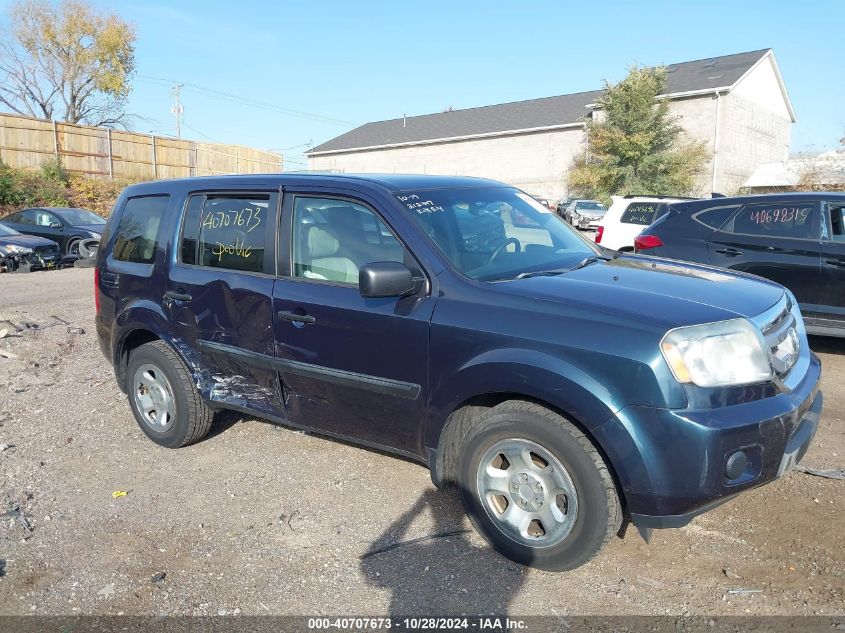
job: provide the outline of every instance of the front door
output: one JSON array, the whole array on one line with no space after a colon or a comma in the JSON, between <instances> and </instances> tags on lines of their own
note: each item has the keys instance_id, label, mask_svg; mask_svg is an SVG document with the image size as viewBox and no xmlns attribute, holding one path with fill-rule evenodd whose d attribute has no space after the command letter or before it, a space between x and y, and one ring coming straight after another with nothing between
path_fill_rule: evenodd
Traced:
<instances>
[{"instance_id":1,"label":"front door","mask_svg":"<svg viewBox=\"0 0 845 633\"><path fill-rule=\"evenodd\" d=\"M380 261L401 261L422 277L422 269L376 211L362 200L285 190L282 233L284 239L280 266L284 273L276 282L273 294L276 357L288 419L295 423L318 428L330 433L419 455L422 413L427 396L429 324L435 301L428 285L418 295L401 298L363 298L358 291L358 270L365 264Z\"/></svg>"},{"instance_id":2,"label":"front door","mask_svg":"<svg viewBox=\"0 0 845 633\"><path fill-rule=\"evenodd\" d=\"M790 201L750 204L741 207L725 225L710 236L707 245L710 262L715 265L758 275L781 284L793 292L804 314L816 313L818 306L820 273L819 269L820 235L819 207L815 201L801 202Z\"/></svg>"},{"instance_id":3,"label":"front door","mask_svg":"<svg viewBox=\"0 0 845 633\"><path fill-rule=\"evenodd\" d=\"M272 417L282 417L281 398L274 366L272 295L275 272L275 240L279 193L267 191L200 192L187 198L178 250L170 270L164 306L177 339L185 340L188 348L196 351L204 368L201 388L208 389L208 398L230 407L238 407L262 412Z\"/></svg>"}]
</instances>

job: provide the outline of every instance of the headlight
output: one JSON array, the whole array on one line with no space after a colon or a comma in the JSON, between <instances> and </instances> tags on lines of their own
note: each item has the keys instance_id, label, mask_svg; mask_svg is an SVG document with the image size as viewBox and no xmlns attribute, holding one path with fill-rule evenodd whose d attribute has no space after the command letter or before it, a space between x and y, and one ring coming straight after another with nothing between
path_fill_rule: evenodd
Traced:
<instances>
[{"instance_id":1,"label":"headlight","mask_svg":"<svg viewBox=\"0 0 845 633\"><path fill-rule=\"evenodd\" d=\"M4 254L9 255L13 254L20 255L28 255L33 253L32 249L23 246L17 245L11 244L13 245L7 245L0 250L0 252L4 252Z\"/></svg>"},{"instance_id":2,"label":"headlight","mask_svg":"<svg viewBox=\"0 0 845 633\"><path fill-rule=\"evenodd\" d=\"M747 320L739 318L721 322L677 328L668 332L661 341L661 350L675 377L680 383L693 383L702 387L712 387L750 384L770 380L773 376L761 333Z\"/></svg>"}]
</instances>

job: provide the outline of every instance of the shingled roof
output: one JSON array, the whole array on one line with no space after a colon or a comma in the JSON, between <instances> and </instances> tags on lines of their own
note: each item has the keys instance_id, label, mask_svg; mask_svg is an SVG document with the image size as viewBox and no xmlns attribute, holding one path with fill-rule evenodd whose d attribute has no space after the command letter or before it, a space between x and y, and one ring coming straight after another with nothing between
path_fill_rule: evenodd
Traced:
<instances>
[{"instance_id":1,"label":"shingled roof","mask_svg":"<svg viewBox=\"0 0 845 633\"><path fill-rule=\"evenodd\" d=\"M580 125L583 118L589 111L588 107L602 94L601 90L557 96L367 123L311 149L307 154L314 154L473 137L513 132ZM754 51L669 65L666 96L671 97L693 92L704 92L730 88L763 57L772 49Z\"/></svg>"}]
</instances>

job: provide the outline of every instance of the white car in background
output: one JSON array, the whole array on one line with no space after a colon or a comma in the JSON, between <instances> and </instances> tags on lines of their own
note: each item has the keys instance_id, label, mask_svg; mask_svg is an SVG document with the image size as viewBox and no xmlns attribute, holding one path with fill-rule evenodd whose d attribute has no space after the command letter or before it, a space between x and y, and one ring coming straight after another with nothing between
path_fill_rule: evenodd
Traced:
<instances>
[{"instance_id":1,"label":"white car in background","mask_svg":"<svg viewBox=\"0 0 845 633\"><path fill-rule=\"evenodd\" d=\"M660 196L612 196L612 203L596 230L595 242L605 247L616 250L628 250L633 251L635 237L643 230L657 219L667 212L669 204L691 199L687 198Z\"/></svg>"}]
</instances>

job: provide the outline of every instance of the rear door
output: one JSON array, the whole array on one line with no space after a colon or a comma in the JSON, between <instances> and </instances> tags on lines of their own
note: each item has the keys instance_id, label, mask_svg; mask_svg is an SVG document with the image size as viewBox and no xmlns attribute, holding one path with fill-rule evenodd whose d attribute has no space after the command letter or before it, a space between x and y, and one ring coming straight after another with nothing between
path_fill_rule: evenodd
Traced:
<instances>
[{"instance_id":1,"label":"rear door","mask_svg":"<svg viewBox=\"0 0 845 633\"><path fill-rule=\"evenodd\" d=\"M820 294L820 215L818 202L813 201L804 202L791 200L743 205L727 223L709 237L707 246L711 264L758 275L784 285L794 293L805 315L812 315L817 312Z\"/></svg>"},{"instance_id":2,"label":"rear door","mask_svg":"<svg viewBox=\"0 0 845 633\"><path fill-rule=\"evenodd\" d=\"M274 366L272 295L275 272L275 235L279 196L277 191L258 190L196 192L188 197L185 204L178 250L173 256L163 304L176 335L197 352L206 370L203 380L210 391L210 399L224 403L229 407L256 410L277 418L283 416Z\"/></svg>"},{"instance_id":3,"label":"rear door","mask_svg":"<svg viewBox=\"0 0 845 633\"><path fill-rule=\"evenodd\" d=\"M825 222L822 228L821 257L821 276L819 305L816 326L835 329L832 333L841 336L845 331L845 203L837 201L825 203L822 213Z\"/></svg>"},{"instance_id":4,"label":"rear door","mask_svg":"<svg viewBox=\"0 0 845 633\"><path fill-rule=\"evenodd\" d=\"M292 422L413 454L419 454L420 424L427 396L429 324L435 301L428 280L418 295L401 298L363 298L358 289L358 270L365 264L380 261L397 261L406 264L418 276L424 276L422 269L371 201L341 196L286 188L282 228L282 258L273 296L276 361L282 385L287 416Z\"/></svg>"}]
</instances>

